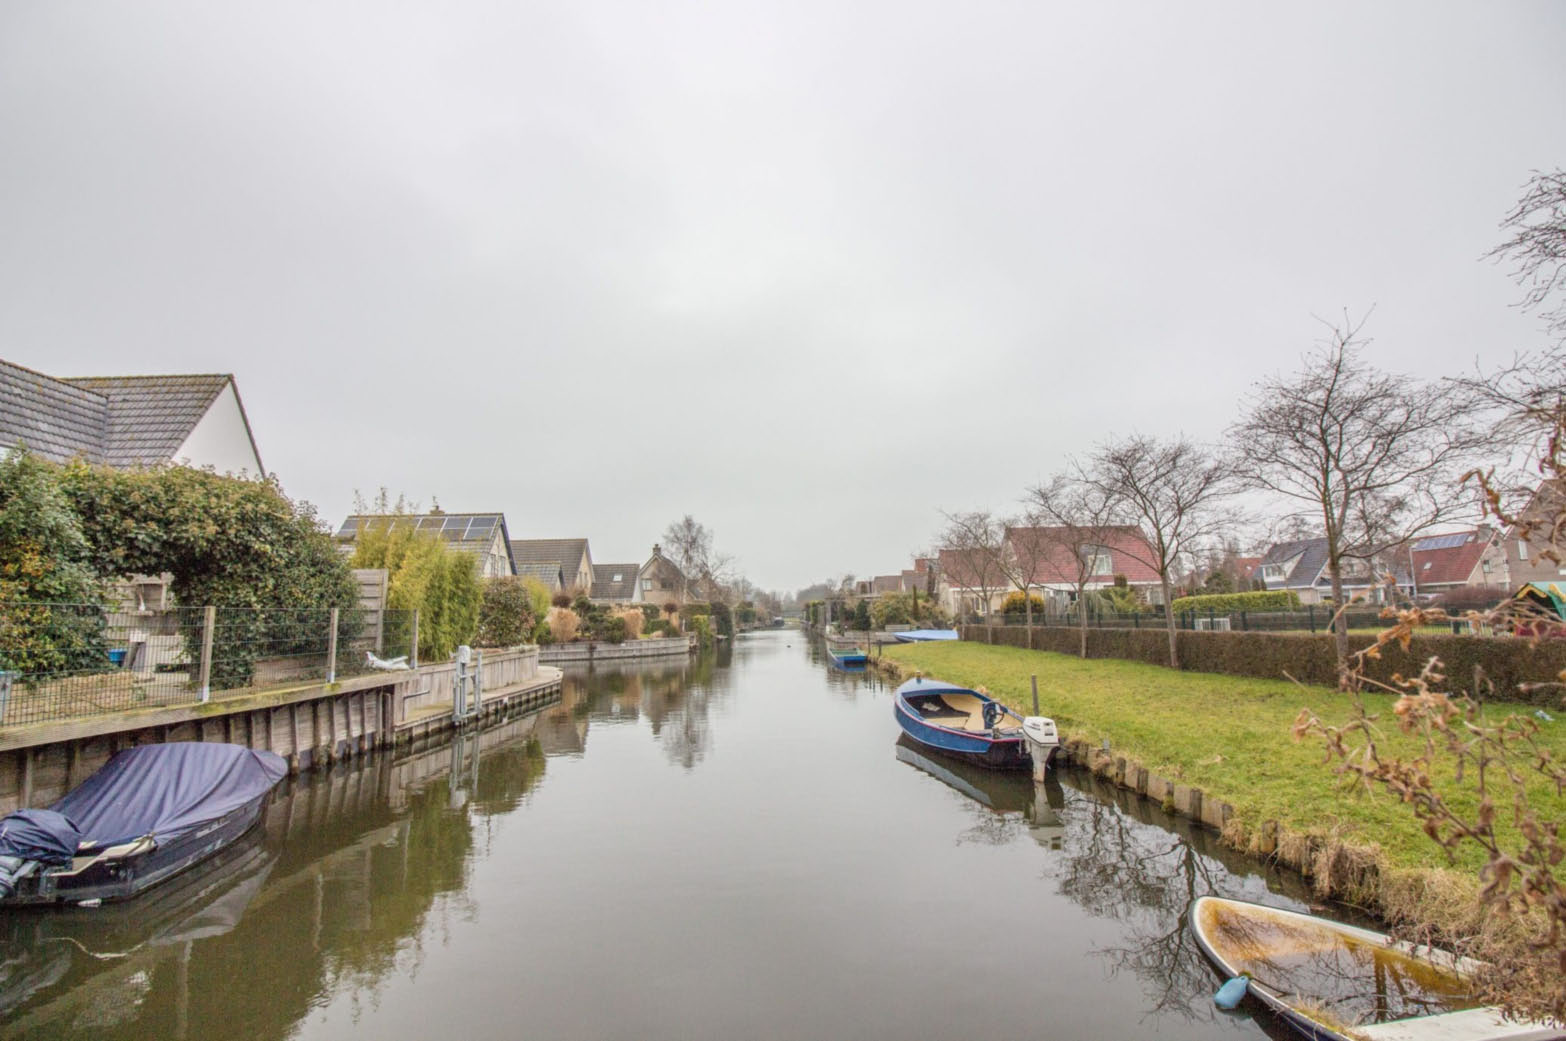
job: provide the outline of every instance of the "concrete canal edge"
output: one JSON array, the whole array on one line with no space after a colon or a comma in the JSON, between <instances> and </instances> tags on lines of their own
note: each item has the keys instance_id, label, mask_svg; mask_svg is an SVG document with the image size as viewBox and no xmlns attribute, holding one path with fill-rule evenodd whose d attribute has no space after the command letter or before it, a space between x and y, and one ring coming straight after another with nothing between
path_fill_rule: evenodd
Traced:
<instances>
[{"instance_id":1,"label":"concrete canal edge","mask_svg":"<svg viewBox=\"0 0 1566 1041\"><path fill-rule=\"evenodd\" d=\"M1254 824L1242 820L1231 804L1198 788L1155 772L1137 760L1061 730L1059 758L1107 782L1159 803L1165 811L1188 819L1218 833L1223 845L1295 871L1308 880L1317 899L1332 899L1370 909L1390 921L1421 921L1419 906L1426 881L1419 870L1389 871L1379 849L1353 844L1327 832L1301 833L1270 819ZM895 683L905 678L901 666L891 659L872 658L870 663Z\"/></svg>"},{"instance_id":2,"label":"concrete canal edge","mask_svg":"<svg viewBox=\"0 0 1566 1041\"><path fill-rule=\"evenodd\" d=\"M458 666L450 661L413 670L373 673L336 682L297 685L217 697L208 702L144 708L32 726L0 729L0 815L22 807L48 806L76 786L122 748L172 741L219 741L272 751L287 759L291 772L304 772L381 749L399 747L460 726L480 725L557 700L561 691L562 671L539 663L539 648L530 645L483 652L483 686L480 712L460 722L453 712Z\"/></svg>"},{"instance_id":3,"label":"concrete canal edge","mask_svg":"<svg viewBox=\"0 0 1566 1041\"><path fill-rule=\"evenodd\" d=\"M692 636L627 640L619 644L595 641L588 641L545 645L539 648L541 663L554 665L685 658L696 651L696 638Z\"/></svg>"}]
</instances>

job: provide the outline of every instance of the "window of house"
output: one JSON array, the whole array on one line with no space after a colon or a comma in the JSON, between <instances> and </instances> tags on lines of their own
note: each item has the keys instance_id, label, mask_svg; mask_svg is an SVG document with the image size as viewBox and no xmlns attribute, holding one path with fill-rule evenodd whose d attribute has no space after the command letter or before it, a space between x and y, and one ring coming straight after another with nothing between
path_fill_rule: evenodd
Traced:
<instances>
[{"instance_id":1,"label":"window of house","mask_svg":"<svg viewBox=\"0 0 1566 1041\"><path fill-rule=\"evenodd\" d=\"M1526 541L1518 540L1518 560L1524 560L1528 559L1528 549Z\"/></svg>"},{"instance_id":2,"label":"window of house","mask_svg":"<svg viewBox=\"0 0 1566 1041\"><path fill-rule=\"evenodd\" d=\"M617 583L623 580L623 573L614 573L612 576L612 581Z\"/></svg>"}]
</instances>

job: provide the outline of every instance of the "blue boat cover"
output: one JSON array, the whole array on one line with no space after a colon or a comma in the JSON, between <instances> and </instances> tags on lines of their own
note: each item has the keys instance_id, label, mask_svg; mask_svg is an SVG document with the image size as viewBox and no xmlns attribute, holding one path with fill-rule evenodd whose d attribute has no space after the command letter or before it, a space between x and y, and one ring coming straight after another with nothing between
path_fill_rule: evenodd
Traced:
<instances>
[{"instance_id":1,"label":"blue boat cover","mask_svg":"<svg viewBox=\"0 0 1566 1041\"><path fill-rule=\"evenodd\" d=\"M0 819L0 855L35 861L48 865L65 865L71 862L81 838L79 829L68 817L55 811L46 809L22 809Z\"/></svg>"},{"instance_id":2,"label":"blue boat cover","mask_svg":"<svg viewBox=\"0 0 1566 1041\"><path fill-rule=\"evenodd\" d=\"M219 743L177 742L142 746L118 752L106 764L51 808L76 823L82 843L102 848L150 835L160 844L225 815L266 794L287 772L286 762L275 753Z\"/></svg>"},{"instance_id":3,"label":"blue boat cover","mask_svg":"<svg viewBox=\"0 0 1566 1041\"><path fill-rule=\"evenodd\" d=\"M959 634L954 630L926 629L924 630L912 630L892 634L895 638L902 642L954 641L959 639Z\"/></svg>"}]
</instances>

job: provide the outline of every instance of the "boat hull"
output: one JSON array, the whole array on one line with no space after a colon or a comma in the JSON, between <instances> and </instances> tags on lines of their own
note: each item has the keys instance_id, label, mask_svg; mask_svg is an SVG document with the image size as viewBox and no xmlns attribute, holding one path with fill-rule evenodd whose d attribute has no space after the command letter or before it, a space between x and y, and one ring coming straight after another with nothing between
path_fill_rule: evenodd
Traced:
<instances>
[{"instance_id":1,"label":"boat hull","mask_svg":"<svg viewBox=\"0 0 1566 1041\"><path fill-rule=\"evenodd\" d=\"M132 898L218 853L245 835L259 820L269 792L223 816L142 854L120 859L100 861L71 876L47 870L20 880L16 891L0 902L0 907L52 905L90 901L114 902Z\"/></svg>"},{"instance_id":2,"label":"boat hull","mask_svg":"<svg viewBox=\"0 0 1566 1041\"><path fill-rule=\"evenodd\" d=\"M948 728L931 725L918 717L900 696L895 699L894 710L899 725L908 737L922 746L971 763L993 769L1010 769L1025 770L1032 768L1032 760L1022 736L994 738L980 734L964 733Z\"/></svg>"}]
</instances>

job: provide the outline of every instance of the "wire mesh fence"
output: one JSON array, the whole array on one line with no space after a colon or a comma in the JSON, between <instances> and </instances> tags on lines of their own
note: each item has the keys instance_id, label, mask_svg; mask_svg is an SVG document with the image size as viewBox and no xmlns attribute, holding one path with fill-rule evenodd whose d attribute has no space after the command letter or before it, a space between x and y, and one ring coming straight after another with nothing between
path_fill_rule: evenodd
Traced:
<instances>
[{"instance_id":1,"label":"wire mesh fence","mask_svg":"<svg viewBox=\"0 0 1566 1041\"><path fill-rule=\"evenodd\" d=\"M374 662L411 656L417 625L415 612L324 608L276 610L230 607L181 607L151 611L132 611L95 605L0 602L0 726L24 725L139 708L182 705L201 701L214 694L336 679L370 670Z\"/></svg>"}]
</instances>

